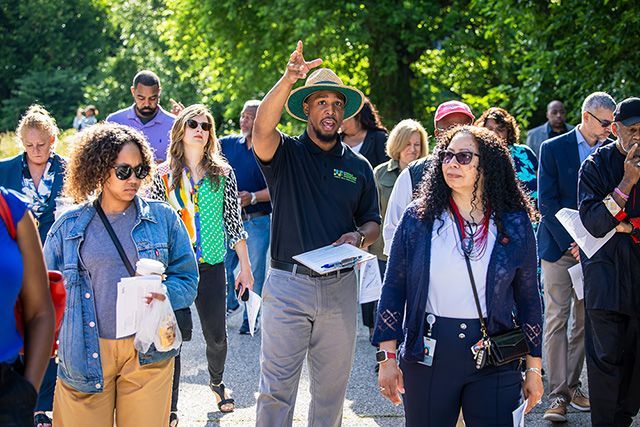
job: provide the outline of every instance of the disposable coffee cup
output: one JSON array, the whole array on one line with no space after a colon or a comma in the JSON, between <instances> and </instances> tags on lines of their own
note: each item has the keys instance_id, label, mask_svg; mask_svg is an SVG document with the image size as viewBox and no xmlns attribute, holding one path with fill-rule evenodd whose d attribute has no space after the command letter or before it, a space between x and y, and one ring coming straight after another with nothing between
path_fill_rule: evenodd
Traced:
<instances>
[{"instance_id":1,"label":"disposable coffee cup","mask_svg":"<svg viewBox=\"0 0 640 427\"><path fill-rule=\"evenodd\" d=\"M164 274L165 268L164 264L162 262L152 259L142 258L137 261L136 266L136 273L141 276L152 275L156 275L161 276Z\"/></svg>"}]
</instances>

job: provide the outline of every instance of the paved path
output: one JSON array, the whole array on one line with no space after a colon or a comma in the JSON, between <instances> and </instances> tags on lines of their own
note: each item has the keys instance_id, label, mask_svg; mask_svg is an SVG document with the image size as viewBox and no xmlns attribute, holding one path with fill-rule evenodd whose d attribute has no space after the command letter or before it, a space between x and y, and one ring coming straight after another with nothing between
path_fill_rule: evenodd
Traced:
<instances>
[{"instance_id":1,"label":"paved path","mask_svg":"<svg viewBox=\"0 0 640 427\"><path fill-rule=\"evenodd\" d=\"M236 400L237 408L234 413L222 415L217 409L213 395L207 386L208 378L203 339L195 308L193 308L194 328L193 340L183 346L182 357L183 363L180 388L179 415L181 427L246 426L255 426L256 393L259 379L259 356L260 336L241 336L237 332L243 317L238 314L228 320L229 338L229 350L226 367L225 382L233 391L233 396ZM358 332L355 358L344 407L343 427L359 427L374 426L387 427L404 426L402 407L394 407L380 396L374 371L374 348L368 343L368 333L364 327L359 327ZM306 416L310 401L308 376L305 365L299 389L294 419L294 426L306 426ZM526 426L554 426L542 420L542 415L548 402L547 397L526 419ZM590 426L588 414L580 413L571 408L568 415L569 423L559 425ZM583 372L583 380L586 385L586 373ZM637 421L633 425L640 425Z\"/></svg>"}]
</instances>

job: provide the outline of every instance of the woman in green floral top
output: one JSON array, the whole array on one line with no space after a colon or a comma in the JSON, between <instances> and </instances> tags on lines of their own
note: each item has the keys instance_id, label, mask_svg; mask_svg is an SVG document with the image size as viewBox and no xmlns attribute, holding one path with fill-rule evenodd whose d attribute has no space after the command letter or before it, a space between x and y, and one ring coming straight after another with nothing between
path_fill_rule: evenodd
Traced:
<instances>
[{"instance_id":1,"label":"woman in green floral top","mask_svg":"<svg viewBox=\"0 0 640 427\"><path fill-rule=\"evenodd\" d=\"M502 108L492 107L487 110L476 120L475 125L486 128L492 131L507 144L513 161L517 179L522 183L526 191L531 198L535 206L537 206L537 177L538 161L534 152L526 145L519 144L520 131L515 118Z\"/></svg>"},{"instance_id":2,"label":"woman in green floral top","mask_svg":"<svg viewBox=\"0 0 640 427\"><path fill-rule=\"evenodd\" d=\"M199 266L200 279L196 303L206 343L206 351L211 387L221 412L232 412L235 406L222 381L227 349L226 326L226 282L224 262L226 250L225 242L239 255L240 269L235 286L245 292L253 287L253 278L246 243L247 234L244 230L238 202L236 179L232 169L221 155L215 132L214 119L207 107L201 104L195 104L184 109L177 117L172 127L168 158L166 162L160 165L151 190L152 197L165 200L178 211L189 232ZM174 379L174 398L172 404L172 422L176 420L177 400L177 381L180 375L178 370Z\"/></svg>"}]
</instances>

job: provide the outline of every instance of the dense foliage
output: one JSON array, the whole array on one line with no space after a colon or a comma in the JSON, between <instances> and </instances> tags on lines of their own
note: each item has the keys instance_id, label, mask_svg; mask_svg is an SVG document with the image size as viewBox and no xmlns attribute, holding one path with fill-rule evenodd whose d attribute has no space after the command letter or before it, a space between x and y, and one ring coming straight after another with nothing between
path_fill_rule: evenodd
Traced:
<instances>
[{"instance_id":1,"label":"dense foliage","mask_svg":"<svg viewBox=\"0 0 640 427\"><path fill-rule=\"evenodd\" d=\"M388 127L404 117L415 117L432 129L432 116L438 103L448 99L464 99L477 113L493 104L510 110L525 128L543 122L546 103L557 98L565 101L571 122L577 122L582 99L593 90L606 90L617 99L640 94L638 76L640 28L635 21L640 5L630 0L587 2L580 0L371 0L332 2L276 0L265 2L246 0L22 0L18 2L0 1L0 23L9 30L0 34L0 129L10 129L25 106L37 99L51 109L66 128L77 105L93 102L101 111L101 117L132 102L128 89L135 71L147 67L157 72L163 83L162 104L169 107L169 96L186 103L203 102L211 106L222 132L234 127L244 100L263 96L278 79L298 38L304 41L306 58L320 57L348 83L361 88L379 108ZM291 118L282 117L288 130L300 129L287 123Z\"/></svg>"}]
</instances>

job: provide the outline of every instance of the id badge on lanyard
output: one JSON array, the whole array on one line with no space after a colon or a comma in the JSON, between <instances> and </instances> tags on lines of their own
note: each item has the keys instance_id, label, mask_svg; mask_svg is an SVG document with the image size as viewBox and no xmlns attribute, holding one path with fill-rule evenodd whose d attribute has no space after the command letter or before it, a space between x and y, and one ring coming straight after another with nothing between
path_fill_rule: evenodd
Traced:
<instances>
[{"instance_id":1,"label":"id badge on lanyard","mask_svg":"<svg viewBox=\"0 0 640 427\"><path fill-rule=\"evenodd\" d=\"M434 323L435 324L436 319L433 314L429 314L426 319L429 326L427 333L427 336L423 337L423 348L424 354L423 361L419 361L418 363L428 366L432 366L436 348L437 341L431 337Z\"/></svg>"}]
</instances>

